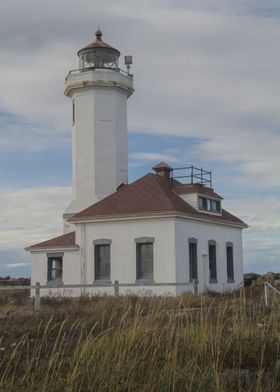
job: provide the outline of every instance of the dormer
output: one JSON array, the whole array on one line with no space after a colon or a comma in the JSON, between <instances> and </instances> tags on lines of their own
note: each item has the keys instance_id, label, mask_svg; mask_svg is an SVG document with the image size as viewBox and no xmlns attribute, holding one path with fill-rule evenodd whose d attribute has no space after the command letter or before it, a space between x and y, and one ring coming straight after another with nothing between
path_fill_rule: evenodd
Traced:
<instances>
[{"instance_id":1,"label":"dormer","mask_svg":"<svg viewBox=\"0 0 280 392\"><path fill-rule=\"evenodd\" d=\"M173 186L172 189L184 200L193 207L200 212L211 214L216 214L221 215L222 209L222 197L216 193L214 191L212 188L197 183L195 184L182 184Z\"/></svg>"},{"instance_id":2,"label":"dormer","mask_svg":"<svg viewBox=\"0 0 280 392\"><path fill-rule=\"evenodd\" d=\"M157 174L169 181L171 189L185 201L198 211L207 214L221 215L222 211L222 202L223 198L215 192L212 187L212 172L193 166L178 168L172 168L164 162L161 162L153 167L153 169Z\"/></svg>"}]
</instances>

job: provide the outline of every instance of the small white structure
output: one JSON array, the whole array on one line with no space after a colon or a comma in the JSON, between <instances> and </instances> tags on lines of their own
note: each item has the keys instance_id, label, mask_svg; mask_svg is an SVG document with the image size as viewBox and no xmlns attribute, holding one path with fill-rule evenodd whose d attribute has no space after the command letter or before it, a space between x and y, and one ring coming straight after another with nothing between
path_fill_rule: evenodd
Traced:
<instances>
[{"instance_id":1,"label":"small white structure","mask_svg":"<svg viewBox=\"0 0 280 392\"><path fill-rule=\"evenodd\" d=\"M120 70L118 63L120 53L102 40L102 34L98 29L95 41L79 51L80 67L78 71L70 71L65 81L65 94L71 98L73 111L73 199L64 216L64 234L53 239L28 247L32 255L32 285L37 282L50 288L44 290L43 295L49 295L58 291L51 286L58 285L104 283L109 285L116 280L127 287L120 287L120 293L141 293L149 291L154 294L170 294L175 295L192 290L192 281L197 280L199 292L210 290L220 292L240 287L243 283L242 231L247 225L238 218L222 209L222 199L212 188L211 173L194 167L180 168L180 177L191 180L186 184L176 180L177 169L173 169L163 162L153 167L154 173L150 173L128 185L127 118L127 99L133 92L133 78L131 74ZM59 290L60 294L76 296L81 294L112 293L112 287L98 287L81 289ZM128 71L131 64L131 57L127 56ZM190 282L189 286L179 284L183 282ZM170 286L163 284L172 283L177 285ZM159 282L162 286L153 286Z\"/></svg>"}]
</instances>

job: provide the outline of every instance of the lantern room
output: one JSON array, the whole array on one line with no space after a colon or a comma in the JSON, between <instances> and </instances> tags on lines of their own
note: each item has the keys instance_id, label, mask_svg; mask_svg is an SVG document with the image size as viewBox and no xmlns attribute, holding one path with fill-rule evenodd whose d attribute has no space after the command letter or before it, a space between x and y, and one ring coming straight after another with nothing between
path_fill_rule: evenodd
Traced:
<instances>
[{"instance_id":1,"label":"lantern room","mask_svg":"<svg viewBox=\"0 0 280 392\"><path fill-rule=\"evenodd\" d=\"M80 69L89 68L103 68L118 69L118 63L120 52L102 40L102 32L98 29L95 34L96 40L78 51L78 55L80 59L79 66Z\"/></svg>"}]
</instances>

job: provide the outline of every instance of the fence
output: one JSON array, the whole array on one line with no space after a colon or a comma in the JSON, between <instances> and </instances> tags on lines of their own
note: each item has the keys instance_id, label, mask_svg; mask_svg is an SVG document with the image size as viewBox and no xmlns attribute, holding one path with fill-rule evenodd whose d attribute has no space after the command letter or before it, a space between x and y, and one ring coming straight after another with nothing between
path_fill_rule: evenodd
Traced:
<instances>
[{"instance_id":1,"label":"fence","mask_svg":"<svg viewBox=\"0 0 280 392\"><path fill-rule=\"evenodd\" d=\"M264 290L265 306L267 307L271 305L271 291L273 291L275 293L280 294L280 291L273 286L273 285L268 282L265 282L264 285Z\"/></svg>"},{"instance_id":2,"label":"fence","mask_svg":"<svg viewBox=\"0 0 280 392\"><path fill-rule=\"evenodd\" d=\"M34 309L36 312L40 311L41 295L41 289L67 289L76 288L80 289L93 288L114 288L114 296L119 296L120 287L144 287L151 286L155 287L170 286L191 286L193 294L197 294L198 290L197 284L197 280L194 279L192 283L189 282L171 283L141 282L129 283L121 283L117 280L114 281L114 283L104 283L100 282L91 284L62 284L42 285L38 282L34 285L5 286L0 286L0 292L7 291L31 290L35 290L35 294Z\"/></svg>"}]
</instances>

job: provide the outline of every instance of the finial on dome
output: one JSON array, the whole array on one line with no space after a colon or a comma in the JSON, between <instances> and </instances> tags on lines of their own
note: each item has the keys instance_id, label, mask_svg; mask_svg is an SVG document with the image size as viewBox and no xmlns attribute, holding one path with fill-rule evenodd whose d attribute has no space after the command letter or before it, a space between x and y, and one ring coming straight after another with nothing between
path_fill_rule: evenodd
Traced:
<instances>
[{"instance_id":1,"label":"finial on dome","mask_svg":"<svg viewBox=\"0 0 280 392\"><path fill-rule=\"evenodd\" d=\"M98 26L98 28L95 34L97 40L101 40L102 34L102 33L99 27L99 23Z\"/></svg>"}]
</instances>

